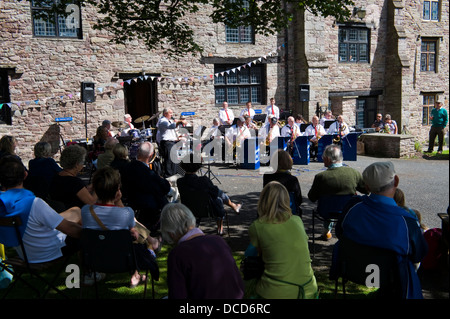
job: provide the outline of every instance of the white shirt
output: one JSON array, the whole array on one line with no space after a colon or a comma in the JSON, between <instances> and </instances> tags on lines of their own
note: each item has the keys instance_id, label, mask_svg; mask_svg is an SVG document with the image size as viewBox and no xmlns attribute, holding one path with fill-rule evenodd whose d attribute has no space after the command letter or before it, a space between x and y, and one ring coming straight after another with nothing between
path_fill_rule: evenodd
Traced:
<instances>
[{"instance_id":1,"label":"white shirt","mask_svg":"<svg viewBox=\"0 0 450 319\"><path fill-rule=\"evenodd\" d=\"M339 132L339 121L338 123L337 121L330 125L330 126L328 130L328 134L338 134ZM341 129L343 133L344 136L350 133L350 132L349 128L347 124L343 122L341 125L342 128Z\"/></svg>"},{"instance_id":2,"label":"white shirt","mask_svg":"<svg viewBox=\"0 0 450 319\"><path fill-rule=\"evenodd\" d=\"M209 140L216 137L221 136L221 133L217 126L214 126L213 124L213 126L204 132L201 139L204 140Z\"/></svg>"},{"instance_id":3,"label":"white shirt","mask_svg":"<svg viewBox=\"0 0 450 319\"><path fill-rule=\"evenodd\" d=\"M65 246L66 235L55 228L62 222L64 218L48 205L45 201L40 198L36 197L32 204L26 228L23 237L25 248L29 262L34 263L40 263L54 260L62 256L61 248ZM22 259L23 257L20 247L15 247L18 254Z\"/></svg>"},{"instance_id":4,"label":"white shirt","mask_svg":"<svg viewBox=\"0 0 450 319\"><path fill-rule=\"evenodd\" d=\"M240 146L244 146L242 144L243 140L250 138L251 136L249 129L244 125L241 127L236 126L238 125L234 125L229 128L226 129L225 136L228 140L231 144L232 143L236 141Z\"/></svg>"},{"instance_id":5,"label":"white shirt","mask_svg":"<svg viewBox=\"0 0 450 319\"><path fill-rule=\"evenodd\" d=\"M316 136L316 132L315 128L311 123L305 130L305 135L308 136ZM327 134L323 126L319 124L317 126L317 135L320 137Z\"/></svg>"},{"instance_id":6,"label":"white shirt","mask_svg":"<svg viewBox=\"0 0 450 319\"><path fill-rule=\"evenodd\" d=\"M255 114L255 112L253 108L248 109L246 108L244 109L240 112L240 115L241 117L245 115L249 115L252 120Z\"/></svg>"},{"instance_id":7,"label":"white shirt","mask_svg":"<svg viewBox=\"0 0 450 319\"><path fill-rule=\"evenodd\" d=\"M232 124L234 120L234 116L233 111L227 108L226 110L224 109L219 110L219 115L218 113L219 120L221 125L230 125ZM226 122L229 121L229 124Z\"/></svg>"},{"instance_id":8,"label":"white shirt","mask_svg":"<svg viewBox=\"0 0 450 319\"><path fill-rule=\"evenodd\" d=\"M265 110L265 114L267 114L265 122L267 123L269 116L269 115L273 114L278 120L280 116L280 112L279 109L275 104L273 107L273 113L272 110L272 105L268 105Z\"/></svg>"},{"instance_id":9,"label":"white shirt","mask_svg":"<svg viewBox=\"0 0 450 319\"><path fill-rule=\"evenodd\" d=\"M268 137L270 130L271 129L269 124L266 124L260 131L259 129L260 134L263 139L262 143L263 142L264 143L266 138ZM279 137L281 136L280 131L280 129L278 125L274 125L271 132L270 139L270 143L275 137Z\"/></svg>"},{"instance_id":10,"label":"white shirt","mask_svg":"<svg viewBox=\"0 0 450 319\"><path fill-rule=\"evenodd\" d=\"M158 132L157 131L156 141L159 143L164 140L167 141L178 141L178 137L175 128L176 130L176 123L173 121L168 119L164 116L162 116L159 120L157 124Z\"/></svg>"},{"instance_id":11,"label":"white shirt","mask_svg":"<svg viewBox=\"0 0 450 319\"><path fill-rule=\"evenodd\" d=\"M291 132L293 131L294 136L294 139L302 135L302 133L300 131L299 126L295 125L295 123L292 131L291 128L289 124L286 124L281 130L281 136L284 137L291 137Z\"/></svg>"}]
</instances>

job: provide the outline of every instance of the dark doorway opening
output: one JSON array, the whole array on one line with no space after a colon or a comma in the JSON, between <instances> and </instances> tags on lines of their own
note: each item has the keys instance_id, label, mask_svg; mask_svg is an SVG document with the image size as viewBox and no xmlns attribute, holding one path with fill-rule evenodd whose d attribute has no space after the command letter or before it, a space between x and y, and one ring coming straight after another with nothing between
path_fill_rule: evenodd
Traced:
<instances>
[{"instance_id":1,"label":"dark doorway opening","mask_svg":"<svg viewBox=\"0 0 450 319\"><path fill-rule=\"evenodd\" d=\"M133 121L143 116L152 116L157 113L158 109L157 100L158 102L157 79L156 80L157 75L146 75L147 79L143 76L138 74L120 74L120 77L125 81L132 80L124 83L125 112L131 115ZM152 126L153 128L156 124L156 119L153 120L134 124L136 128L141 129L144 123L146 128ZM156 77L153 79L150 77Z\"/></svg>"}]
</instances>

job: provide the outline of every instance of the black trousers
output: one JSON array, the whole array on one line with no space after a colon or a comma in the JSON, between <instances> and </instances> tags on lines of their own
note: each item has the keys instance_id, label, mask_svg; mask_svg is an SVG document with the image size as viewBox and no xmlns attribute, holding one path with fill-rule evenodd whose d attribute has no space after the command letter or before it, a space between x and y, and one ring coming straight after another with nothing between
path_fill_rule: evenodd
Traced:
<instances>
[{"instance_id":1,"label":"black trousers","mask_svg":"<svg viewBox=\"0 0 450 319\"><path fill-rule=\"evenodd\" d=\"M168 141L162 140L160 144L161 149L162 153L164 172L164 177L168 177L172 176L176 174L176 165L170 158L170 154L172 147L177 143L174 141Z\"/></svg>"},{"instance_id":2,"label":"black trousers","mask_svg":"<svg viewBox=\"0 0 450 319\"><path fill-rule=\"evenodd\" d=\"M438 151L442 151L443 149L444 131L444 127L432 126L429 133L429 143L428 152L432 152L434 148L434 142L435 144L436 135L438 138Z\"/></svg>"}]
</instances>

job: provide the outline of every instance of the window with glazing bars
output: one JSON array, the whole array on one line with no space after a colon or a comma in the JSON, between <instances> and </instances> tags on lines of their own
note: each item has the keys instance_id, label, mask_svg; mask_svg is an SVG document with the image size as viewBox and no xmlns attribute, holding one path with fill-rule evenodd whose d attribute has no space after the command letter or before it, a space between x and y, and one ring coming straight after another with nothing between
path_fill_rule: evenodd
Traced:
<instances>
[{"instance_id":1,"label":"window with glazing bars","mask_svg":"<svg viewBox=\"0 0 450 319\"><path fill-rule=\"evenodd\" d=\"M33 33L35 37L50 37L73 38L82 38L81 25L81 12L78 0L67 4L67 13L64 9L65 13L57 13L53 8L54 4L58 4L58 0L31 0L31 6L33 29Z\"/></svg>"},{"instance_id":2,"label":"window with glazing bars","mask_svg":"<svg viewBox=\"0 0 450 319\"><path fill-rule=\"evenodd\" d=\"M227 101L229 105L242 105L249 101L250 101L254 104L260 104L265 103L263 95L263 86L265 82L264 68L262 64L258 65L254 65L250 67L242 68L238 71L235 66L226 65L216 66L214 70L217 75L214 82L215 92L215 103L220 106L225 101Z\"/></svg>"},{"instance_id":3,"label":"window with glazing bars","mask_svg":"<svg viewBox=\"0 0 450 319\"><path fill-rule=\"evenodd\" d=\"M437 58L436 60L437 50L437 40L431 40L422 40L421 49L420 71L427 71L436 72L436 64Z\"/></svg>"},{"instance_id":4,"label":"window with glazing bars","mask_svg":"<svg viewBox=\"0 0 450 319\"><path fill-rule=\"evenodd\" d=\"M439 1L424 1L423 6L423 17L422 15L423 20L438 21L439 21Z\"/></svg>"},{"instance_id":5,"label":"window with glazing bars","mask_svg":"<svg viewBox=\"0 0 450 319\"><path fill-rule=\"evenodd\" d=\"M339 62L355 62L369 63L369 39L370 33L369 29L365 28L360 28L340 26L339 31Z\"/></svg>"}]
</instances>

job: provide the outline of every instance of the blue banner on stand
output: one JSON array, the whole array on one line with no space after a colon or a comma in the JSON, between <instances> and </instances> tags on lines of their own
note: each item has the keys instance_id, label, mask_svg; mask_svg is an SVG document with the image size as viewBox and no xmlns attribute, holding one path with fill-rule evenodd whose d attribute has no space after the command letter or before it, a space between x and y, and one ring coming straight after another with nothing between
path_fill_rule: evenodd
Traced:
<instances>
[{"instance_id":1,"label":"blue banner on stand","mask_svg":"<svg viewBox=\"0 0 450 319\"><path fill-rule=\"evenodd\" d=\"M336 135L335 135L328 134L321 137L318 142L317 161L318 162L323 162L322 156L324 151L327 146L333 143L333 139L334 139Z\"/></svg>"},{"instance_id":2,"label":"blue banner on stand","mask_svg":"<svg viewBox=\"0 0 450 319\"><path fill-rule=\"evenodd\" d=\"M258 141L258 139L253 137L252 138L246 139L244 141L243 152L244 150L244 162L240 164L240 167L244 169L251 169L255 170L260 168L260 149Z\"/></svg>"},{"instance_id":3,"label":"blue banner on stand","mask_svg":"<svg viewBox=\"0 0 450 319\"><path fill-rule=\"evenodd\" d=\"M358 133L350 133L341 139L342 143L342 147L343 157L344 161L356 161L357 159L357 145Z\"/></svg>"},{"instance_id":4,"label":"blue banner on stand","mask_svg":"<svg viewBox=\"0 0 450 319\"><path fill-rule=\"evenodd\" d=\"M298 136L294 142L293 153L292 157L294 165L308 165L310 161L310 144L308 136Z\"/></svg>"}]
</instances>

